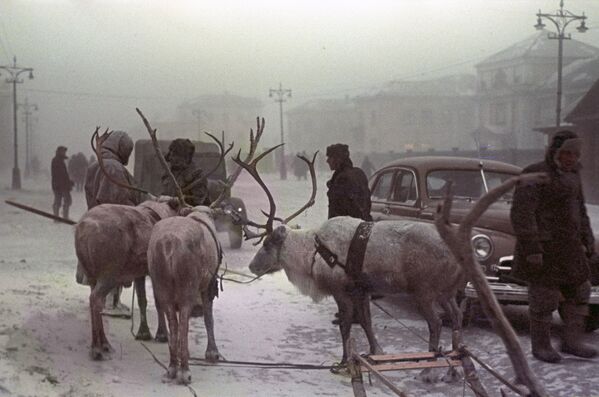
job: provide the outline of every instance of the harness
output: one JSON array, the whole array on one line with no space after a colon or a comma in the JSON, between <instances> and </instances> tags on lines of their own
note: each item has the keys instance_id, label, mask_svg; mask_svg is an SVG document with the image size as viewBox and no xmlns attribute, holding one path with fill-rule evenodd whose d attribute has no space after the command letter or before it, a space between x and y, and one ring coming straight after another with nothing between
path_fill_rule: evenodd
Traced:
<instances>
[{"instance_id":1,"label":"harness","mask_svg":"<svg viewBox=\"0 0 599 397\"><path fill-rule=\"evenodd\" d=\"M216 270L212 276L210 283L209 290L209 294L211 298L218 297L218 293L219 291L217 279L219 270L223 259L223 254L222 247L217 237L210 224L201 219L191 217L189 218L205 226L209 231L216 245L217 249L218 261L218 265ZM221 291L222 289L222 278L221 280Z\"/></svg>"},{"instance_id":2,"label":"harness","mask_svg":"<svg viewBox=\"0 0 599 397\"><path fill-rule=\"evenodd\" d=\"M316 253L318 253L331 269L337 266L343 268L345 272L353 281L357 281L363 274L362 270L366 248L375 222L361 222L355 231L350 244L347 255L347 263L345 264L339 261L338 256L327 247L317 235L314 237Z\"/></svg>"},{"instance_id":3,"label":"harness","mask_svg":"<svg viewBox=\"0 0 599 397\"><path fill-rule=\"evenodd\" d=\"M149 207L140 207L144 210L146 210L148 215L153 219L154 223L156 223L162 219L160 215L153 209Z\"/></svg>"}]
</instances>

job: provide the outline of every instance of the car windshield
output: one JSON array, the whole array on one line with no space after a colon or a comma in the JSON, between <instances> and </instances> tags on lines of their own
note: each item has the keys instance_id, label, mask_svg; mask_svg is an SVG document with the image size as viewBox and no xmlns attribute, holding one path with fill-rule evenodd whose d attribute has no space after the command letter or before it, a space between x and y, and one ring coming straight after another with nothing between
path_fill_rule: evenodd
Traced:
<instances>
[{"instance_id":1,"label":"car windshield","mask_svg":"<svg viewBox=\"0 0 599 397\"><path fill-rule=\"evenodd\" d=\"M446 170L438 170L432 171L427 174L426 181L428 195L431 199L443 197L448 182L453 181L452 189L455 198L460 198L477 199L486 193L480 170L460 170L448 169ZM485 171L485 177L489 191L515 175L514 174ZM503 195L501 199L508 200L512 198L513 190Z\"/></svg>"}]
</instances>

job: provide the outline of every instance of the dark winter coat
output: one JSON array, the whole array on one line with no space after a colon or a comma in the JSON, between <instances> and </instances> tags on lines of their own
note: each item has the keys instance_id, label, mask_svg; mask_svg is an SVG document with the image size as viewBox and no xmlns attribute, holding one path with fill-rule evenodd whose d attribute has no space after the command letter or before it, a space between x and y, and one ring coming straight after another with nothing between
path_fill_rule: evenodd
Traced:
<instances>
[{"instance_id":1,"label":"dark winter coat","mask_svg":"<svg viewBox=\"0 0 599 397\"><path fill-rule=\"evenodd\" d=\"M331 179L327 182L328 192L327 191L329 206L328 217L331 218L339 216L349 216L369 221L373 219L370 214L371 206L371 200L367 177L361 169L356 167L349 160L339 169L334 172Z\"/></svg>"},{"instance_id":2,"label":"dark winter coat","mask_svg":"<svg viewBox=\"0 0 599 397\"><path fill-rule=\"evenodd\" d=\"M187 203L193 206L204 205L209 205L210 203L208 192L208 183L206 178L190 189L188 188L191 183L203 177L203 170L196 164L193 162L183 170L172 170L174 176L182 190ZM176 189L169 176L165 174L162 177L162 185L163 187L162 194L165 195L176 197Z\"/></svg>"},{"instance_id":3,"label":"dark winter coat","mask_svg":"<svg viewBox=\"0 0 599 397\"><path fill-rule=\"evenodd\" d=\"M88 208L89 209L101 204L109 204L138 205L142 200L141 195L135 191L116 185L107 178L101 170L98 162L95 162L89 166L86 174L85 191ZM129 136L123 131L114 131L103 144L102 158L105 170L113 179L126 184L133 185L134 183L132 178L125 166L133 149L133 142Z\"/></svg>"},{"instance_id":4,"label":"dark winter coat","mask_svg":"<svg viewBox=\"0 0 599 397\"><path fill-rule=\"evenodd\" d=\"M73 184L69 176L65 162L68 157L64 155L57 154L52 160L51 165L51 176L52 190L58 192L67 192L71 191Z\"/></svg>"},{"instance_id":5,"label":"dark winter coat","mask_svg":"<svg viewBox=\"0 0 599 397\"><path fill-rule=\"evenodd\" d=\"M557 147L550 146L545 161L534 164L525 168L522 173L546 172L551 180L546 184L535 183L521 184L516 187L510 216L516 237L515 261L512 275L528 282L554 287L562 285L578 285L590 278L585 249L593 250L594 239L585 207L579 171L566 172L559 170L554 160ZM542 266L527 263L526 256L541 253L543 257Z\"/></svg>"}]
</instances>

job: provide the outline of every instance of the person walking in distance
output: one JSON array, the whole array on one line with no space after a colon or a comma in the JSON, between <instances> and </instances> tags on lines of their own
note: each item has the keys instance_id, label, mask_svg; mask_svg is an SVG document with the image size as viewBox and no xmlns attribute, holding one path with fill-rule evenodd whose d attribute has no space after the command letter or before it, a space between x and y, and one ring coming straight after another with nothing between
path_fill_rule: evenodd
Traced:
<instances>
[{"instance_id":1,"label":"person walking in distance","mask_svg":"<svg viewBox=\"0 0 599 397\"><path fill-rule=\"evenodd\" d=\"M591 358L597 356L597 350L583 343L582 339L589 308L590 288L588 258L594 255L594 239L585 205L579 171L580 167L581 140L573 131L562 130L554 135L547 150L544 161L527 166L521 173L544 172L550 177L547 183L537 183L517 184L510 214L516 240L513 276L528 282L530 328L532 353L535 358L550 363L558 363L562 357L552 346L550 336L552 313L559 308L564 324L564 329L561 347L561 352L585 358Z\"/></svg>"},{"instance_id":2,"label":"person walking in distance","mask_svg":"<svg viewBox=\"0 0 599 397\"><path fill-rule=\"evenodd\" d=\"M67 148L64 146L57 146L56 153L51 163L51 182L54 195L53 210L54 215L58 217L61 204L63 211L63 218L68 219L69 217L69 208L72 203L72 200L70 192L73 186L73 182L70 178L65 162L68 157L66 156Z\"/></svg>"}]
</instances>

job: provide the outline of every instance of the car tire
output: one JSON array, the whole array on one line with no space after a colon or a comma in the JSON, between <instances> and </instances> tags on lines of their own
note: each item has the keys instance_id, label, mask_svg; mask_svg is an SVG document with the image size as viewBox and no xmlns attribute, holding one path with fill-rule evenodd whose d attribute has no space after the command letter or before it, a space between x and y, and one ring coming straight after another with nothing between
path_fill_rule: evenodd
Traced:
<instances>
[{"instance_id":1,"label":"car tire","mask_svg":"<svg viewBox=\"0 0 599 397\"><path fill-rule=\"evenodd\" d=\"M230 248L234 249L238 249L241 248L243 239L243 233L242 226L240 225L236 225L232 224L229 228L228 232L230 245Z\"/></svg>"}]
</instances>

